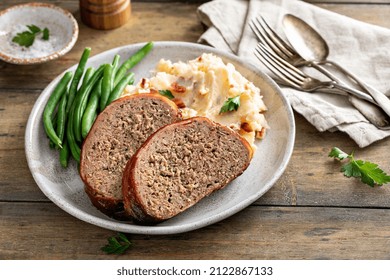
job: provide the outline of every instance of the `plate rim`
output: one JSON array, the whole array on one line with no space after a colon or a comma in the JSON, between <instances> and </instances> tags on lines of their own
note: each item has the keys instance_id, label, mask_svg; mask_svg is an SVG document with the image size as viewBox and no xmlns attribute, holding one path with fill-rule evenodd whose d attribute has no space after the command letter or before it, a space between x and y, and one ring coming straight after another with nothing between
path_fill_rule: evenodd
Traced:
<instances>
[{"instance_id":1,"label":"plate rim","mask_svg":"<svg viewBox=\"0 0 390 280\"><path fill-rule=\"evenodd\" d=\"M78 39L79 31L79 27L77 22L71 12L63 8L56 5L50 3L34 2L24 3L14 5L0 11L0 17L6 14L11 11L26 7L42 7L59 12L65 15L69 20L69 22L72 26L72 35L70 41L59 50L55 52L51 53L47 55L33 58L23 58L13 55L13 56L0 51L0 59L8 63L19 65L27 65L38 64L50 61L60 57L64 55L70 51L73 47Z\"/></svg>"},{"instance_id":2,"label":"plate rim","mask_svg":"<svg viewBox=\"0 0 390 280\"><path fill-rule=\"evenodd\" d=\"M154 41L154 48L159 47L186 46L191 48L198 48L200 52L209 51L215 54L226 57L232 61L244 66L266 81L271 88L279 95L286 110L287 117L289 121L288 125L290 129L285 152L281 163L271 179L264 184L262 190L256 193L239 203L211 217L208 217L200 221L196 221L182 225L171 225L165 226L162 224L151 226L144 226L100 218L87 213L78 208L75 208L65 201L60 201L53 195L40 185L40 180L35 172L32 172L32 163L30 143L33 137L33 125L40 109L48 94L43 94L46 90L59 81L61 77L65 72L76 68L77 64L66 69L50 82L42 91L40 95L35 102L28 119L26 127L25 138L25 151L28 165L35 182L40 189L50 201L69 214L82 221L110 230L135 234L160 235L184 233L208 226L223 220L250 206L255 201L265 194L276 182L284 172L291 158L294 148L296 131L294 115L291 105L278 86L268 75L257 68L251 63L232 54L202 44L176 41ZM123 49L130 48L141 48L146 42L141 43L130 44L114 48L98 53L90 58L92 60L111 52L118 52Z\"/></svg>"}]
</instances>

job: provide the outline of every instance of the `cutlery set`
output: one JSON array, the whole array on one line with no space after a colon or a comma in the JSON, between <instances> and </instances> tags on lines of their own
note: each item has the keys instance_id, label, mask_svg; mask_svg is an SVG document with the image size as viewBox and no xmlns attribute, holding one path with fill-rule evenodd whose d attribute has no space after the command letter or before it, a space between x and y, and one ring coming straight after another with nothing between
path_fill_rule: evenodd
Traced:
<instances>
[{"instance_id":1,"label":"cutlery set","mask_svg":"<svg viewBox=\"0 0 390 280\"><path fill-rule=\"evenodd\" d=\"M302 20L290 14L286 14L283 19L283 28L289 43L280 37L267 23L264 18L260 16L253 19L250 25L251 29L259 40L259 42L255 50L255 55L276 77L277 83L299 90L307 92L321 92L346 95L349 101L367 120L378 128L384 130L390 130L390 99L385 95L360 79L338 64L327 59L329 52L329 48L326 42L318 32ZM340 72L361 89L361 91L349 85L326 68L323 65L330 65ZM311 67L322 73L328 80L320 80L309 75L299 68L302 67Z\"/></svg>"}]
</instances>

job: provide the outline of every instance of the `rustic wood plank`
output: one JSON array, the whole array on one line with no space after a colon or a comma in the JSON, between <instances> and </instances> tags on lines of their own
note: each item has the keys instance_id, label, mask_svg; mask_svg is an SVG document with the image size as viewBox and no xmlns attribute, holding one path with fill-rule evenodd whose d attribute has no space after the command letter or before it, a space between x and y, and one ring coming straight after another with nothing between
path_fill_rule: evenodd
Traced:
<instances>
[{"instance_id":1,"label":"rustic wood plank","mask_svg":"<svg viewBox=\"0 0 390 280\"><path fill-rule=\"evenodd\" d=\"M358 158L374 161L380 165L384 170L390 170L390 163L388 159L388 152L390 148L390 139L386 139L372 145L365 149L358 149L355 143L344 134L339 132L335 133L326 132L320 133L302 117L296 113L295 117L297 128L295 147L291 161L286 171L281 178L267 194L255 203L259 205L305 205L375 207L390 207L390 202L387 198L390 193L390 189L385 187L374 189L362 184L358 180L345 178L339 171L341 164L327 157L332 146L337 146L348 152L355 150ZM24 151L24 136L26 123L33 104L39 95L41 91L6 91L5 95L0 95L0 168L0 200L33 201L39 201L46 200L33 180L28 168Z\"/></svg>"},{"instance_id":2,"label":"rustic wood plank","mask_svg":"<svg viewBox=\"0 0 390 280\"><path fill-rule=\"evenodd\" d=\"M314 4L323 3L333 3L343 5L348 4L346 5L359 4L389 4L388 0L308 0L304 2L306 2Z\"/></svg>"},{"instance_id":3,"label":"rustic wood plank","mask_svg":"<svg viewBox=\"0 0 390 280\"><path fill-rule=\"evenodd\" d=\"M364 149L359 149L353 141L347 136L340 132L331 133L327 132L320 133L301 116L295 113L296 127L296 138L294 150L292 157L288 166L282 177L271 190L256 202L256 204L265 205L279 205L284 194L284 202L293 205L308 206L306 205L369 207L389 207L390 205L388 198L390 194L390 189L386 186L372 188L363 184L357 179L344 177L340 170L342 163L329 158L328 155L332 147L339 147L348 153L355 151L356 158L376 162L382 168L390 173L390 163L388 158L390 147L390 139L385 139L379 142L375 143Z\"/></svg>"},{"instance_id":4,"label":"rustic wood plank","mask_svg":"<svg viewBox=\"0 0 390 280\"><path fill-rule=\"evenodd\" d=\"M35 183L28 168L24 148L24 137L27 121L32 107L40 93L39 91L21 92L6 90L0 93L0 186L0 201L18 201L22 200L33 201L47 201L48 199L44 196Z\"/></svg>"},{"instance_id":5,"label":"rustic wood plank","mask_svg":"<svg viewBox=\"0 0 390 280\"><path fill-rule=\"evenodd\" d=\"M388 4L388 0L304 0L305 2L312 3L325 3L352 4L382 4L380 3ZM149 3L158 2L172 3L174 2L195 3L203 3L211 1L212 0L132 0L132 3L139 2L145 2Z\"/></svg>"},{"instance_id":6,"label":"rustic wood plank","mask_svg":"<svg viewBox=\"0 0 390 280\"><path fill-rule=\"evenodd\" d=\"M383 4L359 4L355 5L347 4L342 5L340 4L328 4L327 1L324 1L320 4L321 3L315 4L320 7L352 18L358 20L383 27L390 28L390 22L389 18L390 10L390 4L388 0L383 0Z\"/></svg>"},{"instance_id":7,"label":"rustic wood plank","mask_svg":"<svg viewBox=\"0 0 390 280\"><path fill-rule=\"evenodd\" d=\"M0 201L48 201L48 199L40 190L33 178L28 168L24 150L9 150L6 152L0 150Z\"/></svg>"},{"instance_id":8,"label":"rustic wood plank","mask_svg":"<svg viewBox=\"0 0 390 280\"><path fill-rule=\"evenodd\" d=\"M203 31L203 28L198 20L195 12L198 5L176 5L174 10L168 5L161 3L134 3L132 15L128 23L121 27L110 31L95 30L88 27L81 22L77 1L65 1L58 4L58 5L69 9L74 15L79 24L80 31L78 40L74 48L62 58L39 65L22 66L9 64L1 61L0 64L0 90L17 88L24 89L43 89L54 78L69 67L77 63L81 55L84 48L88 46L92 47L92 56L107 50L117 47L134 43L149 41L182 41L195 42ZM1 2L0 10L2 6L9 6ZM148 26L147 31L144 26Z\"/></svg>"},{"instance_id":9,"label":"rustic wood plank","mask_svg":"<svg viewBox=\"0 0 390 280\"><path fill-rule=\"evenodd\" d=\"M390 255L388 249L388 241L390 237L390 210L378 209L350 209L311 207L250 207L228 219L219 223L191 232L174 235L157 236L129 235L134 245L128 253L122 256L105 255L100 249L106 242L106 238L115 233L87 224L63 213L58 207L49 203L0 203L0 211L2 218L0 222L0 259L388 259Z\"/></svg>"},{"instance_id":10,"label":"rustic wood plank","mask_svg":"<svg viewBox=\"0 0 390 280\"><path fill-rule=\"evenodd\" d=\"M24 152L24 132L28 116L35 101L44 87L63 70L77 62L84 46L92 46L94 54L122 45L151 40L174 40L194 42L203 31L195 12L200 2L196 0L173 3L142 1L132 1L133 11L132 19L123 27L112 31L102 31L90 29L80 22L77 0L67 1L55 1L55 4L70 10L80 23L80 36L75 48L63 58L42 65L18 66L0 62L0 259L305 259L389 259L388 242L390 235L390 204L388 187L371 188L360 183L356 180L343 177L339 172L340 164L327 157L330 147L337 146L348 152L355 150L357 157L377 162L384 170L390 170L389 153L390 139L383 140L364 149L358 149L355 143L342 133L320 133L302 117L296 114L297 136L294 152L287 170L271 190L251 206L230 218L214 225L188 233L164 236L129 235L135 246L124 256L107 256L99 250L113 232L83 222L67 214L52 203L42 194L29 172ZM387 0L330 0L326 1L312 0L320 7L364 21L390 28L390 6ZM25 1L4 0L0 4L0 9Z\"/></svg>"},{"instance_id":11,"label":"rustic wood plank","mask_svg":"<svg viewBox=\"0 0 390 280\"><path fill-rule=\"evenodd\" d=\"M0 76L0 89L10 89L14 88L33 89L42 89L55 77L67 68L77 63L84 47L91 46L93 50L93 55L115 47L140 42L152 40L157 41L163 41L167 40L195 42L204 31L196 15L196 10L199 4L185 4L175 5L175 9L166 3L146 3L136 2L132 4L133 11L132 16L128 23L117 29L109 31L94 30L81 23L78 7L78 1L59 1L56 4L67 9L72 12L79 23L80 31L78 40L74 48L65 56L57 60L40 65L27 66L13 65L4 62L0 62L0 69L2 73ZM390 13L390 5L349 5L327 4L318 4L318 6L361 20L386 27L390 27L390 21L386 19ZM5 1L0 4L0 9L10 6L13 1ZM146 33L145 26L149 26Z\"/></svg>"},{"instance_id":12,"label":"rustic wood plank","mask_svg":"<svg viewBox=\"0 0 390 280\"><path fill-rule=\"evenodd\" d=\"M27 122L29 116L32 108L41 91L30 91L2 90L0 96L0 151L5 150L24 149L24 135Z\"/></svg>"}]
</instances>

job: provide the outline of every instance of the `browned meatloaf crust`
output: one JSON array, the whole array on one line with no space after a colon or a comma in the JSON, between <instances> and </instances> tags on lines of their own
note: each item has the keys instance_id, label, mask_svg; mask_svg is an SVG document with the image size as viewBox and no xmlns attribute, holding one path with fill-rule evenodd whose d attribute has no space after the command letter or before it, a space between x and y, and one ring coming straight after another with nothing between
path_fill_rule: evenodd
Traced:
<instances>
[{"instance_id":1,"label":"browned meatloaf crust","mask_svg":"<svg viewBox=\"0 0 390 280\"><path fill-rule=\"evenodd\" d=\"M80 174L81 178L85 184L85 190L94 206L108 215L115 216L116 212L123 211L122 182L122 176L123 170L127 162L151 134L160 128L164 126L180 119L180 115L177 106L171 101L164 97L157 94L139 94L131 96L127 96L119 99L110 104L104 111L99 114L83 144L80 163Z\"/></svg>"},{"instance_id":2,"label":"browned meatloaf crust","mask_svg":"<svg viewBox=\"0 0 390 280\"><path fill-rule=\"evenodd\" d=\"M140 222L147 223L159 222L170 218L182 212L213 192L222 188L242 173L248 166L252 156L252 150L248 142L239 135L228 128L203 117L197 117L170 124L160 129L147 140L127 164L123 176L123 187L124 207L126 212Z\"/></svg>"}]
</instances>

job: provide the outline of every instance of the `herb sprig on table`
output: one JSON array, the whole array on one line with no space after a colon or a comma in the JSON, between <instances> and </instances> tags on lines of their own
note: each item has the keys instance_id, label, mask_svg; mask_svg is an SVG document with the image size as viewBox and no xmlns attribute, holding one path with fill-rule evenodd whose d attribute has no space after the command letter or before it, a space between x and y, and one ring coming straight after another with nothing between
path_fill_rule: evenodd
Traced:
<instances>
[{"instance_id":1,"label":"herb sprig on table","mask_svg":"<svg viewBox=\"0 0 390 280\"><path fill-rule=\"evenodd\" d=\"M351 177L360 178L362 182L372 187L376 185L379 186L390 182L390 176L380 169L377 164L367 161L359 160L355 160L354 153L348 154L336 147L333 147L329 154L329 157L332 157L341 161L346 159L350 159L348 163L343 165L341 169L341 173L342 171L346 177Z\"/></svg>"},{"instance_id":2,"label":"herb sprig on table","mask_svg":"<svg viewBox=\"0 0 390 280\"><path fill-rule=\"evenodd\" d=\"M130 247L132 244L128 239L123 233L118 233L117 236L110 237L107 239L109 243L100 249L108 254L122 254L126 252Z\"/></svg>"},{"instance_id":3,"label":"herb sprig on table","mask_svg":"<svg viewBox=\"0 0 390 280\"><path fill-rule=\"evenodd\" d=\"M29 47L34 43L36 37L40 34L42 34L42 39L45 40L49 40L49 33L50 33L48 28L44 28L42 31L38 26L31 24L33 25L27 25L28 31L21 32L16 34L16 35L12 40L12 42L14 42L20 45L20 46Z\"/></svg>"}]
</instances>

